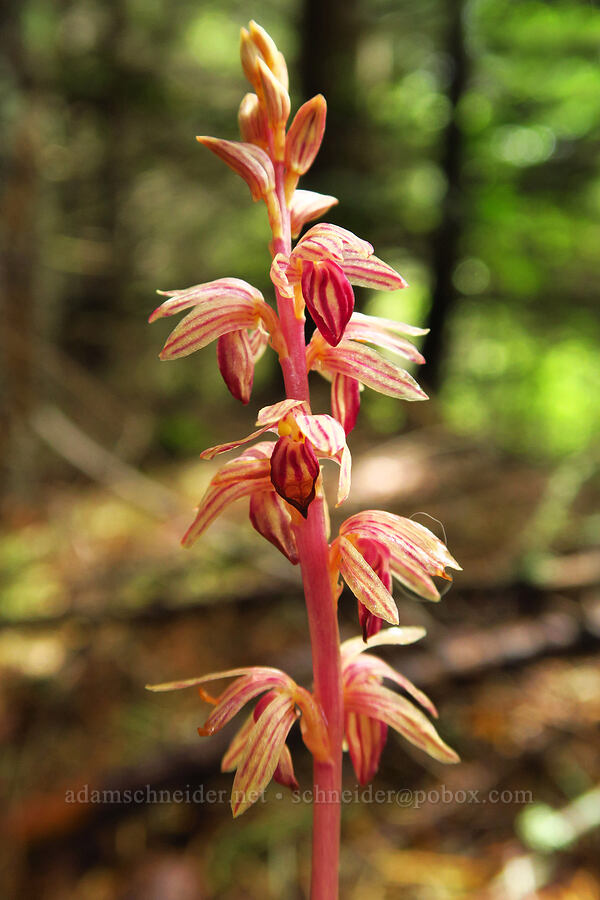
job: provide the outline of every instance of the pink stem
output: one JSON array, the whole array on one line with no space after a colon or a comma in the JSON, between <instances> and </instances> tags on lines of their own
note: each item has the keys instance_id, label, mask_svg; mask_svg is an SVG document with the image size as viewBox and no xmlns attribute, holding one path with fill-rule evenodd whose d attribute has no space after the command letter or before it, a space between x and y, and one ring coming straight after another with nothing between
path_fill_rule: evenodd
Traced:
<instances>
[{"instance_id":1,"label":"pink stem","mask_svg":"<svg viewBox=\"0 0 600 900\"><path fill-rule=\"evenodd\" d=\"M335 900L338 896L339 845L340 839L340 813L343 725L343 705L341 667L336 601L333 595L328 563L329 554L323 500L317 497L309 507L307 519L296 526L295 530L306 601L312 652L315 695L322 708L327 723L332 757L329 763L314 762L313 777L313 834L311 900ZM277 304L282 330L288 346L288 357L281 360L287 397L310 401L305 352L304 320L296 317L293 302L277 293ZM276 166L277 190L283 226L283 238L274 241L274 252L291 253L290 218L285 200L283 164Z\"/></svg>"}]
</instances>

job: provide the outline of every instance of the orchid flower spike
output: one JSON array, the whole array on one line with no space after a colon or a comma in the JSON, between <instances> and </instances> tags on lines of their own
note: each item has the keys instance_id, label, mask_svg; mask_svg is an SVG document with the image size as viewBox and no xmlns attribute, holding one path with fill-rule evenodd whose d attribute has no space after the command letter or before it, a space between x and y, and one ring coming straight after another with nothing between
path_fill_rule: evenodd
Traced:
<instances>
[{"instance_id":1,"label":"orchid flower spike","mask_svg":"<svg viewBox=\"0 0 600 900\"><path fill-rule=\"evenodd\" d=\"M220 730L249 702L260 696L251 716L246 720L232 741L222 760L222 771L236 771L231 796L231 806L234 817L242 814L258 799L272 778L296 791L298 786L295 778L290 754L285 742L292 725L299 719L304 742L314 757L322 762L330 760L330 749L326 726L321 709L312 695L281 670L267 667L250 667L218 672L187 680L147 686L148 691L159 692L181 689L223 679L236 678L216 699L200 687L200 696L215 706L202 728L197 729L201 736L209 736Z\"/></svg>"}]
</instances>

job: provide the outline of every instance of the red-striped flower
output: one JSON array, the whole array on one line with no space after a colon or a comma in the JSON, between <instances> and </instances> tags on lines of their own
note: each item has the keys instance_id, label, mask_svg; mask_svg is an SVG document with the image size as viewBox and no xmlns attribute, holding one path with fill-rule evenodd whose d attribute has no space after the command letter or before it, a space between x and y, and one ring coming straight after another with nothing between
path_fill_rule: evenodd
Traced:
<instances>
[{"instance_id":1,"label":"red-striped flower","mask_svg":"<svg viewBox=\"0 0 600 900\"><path fill-rule=\"evenodd\" d=\"M266 667L250 667L218 672L187 680L147 686L150 691L166 691L202 685L214 681L231 678L237 679L215 699L200 687L201 697L213 704L214 708L203 726L197 730L203 736L211 735L222 729L247 703L261 696L253 712L235 736L222 760L222 771L236 771L231 796L231 806L234 817L243 813L259 798L272 778L292 788L297 789L291 758L285 742L292 726L299 718L303 740L315 759L323 762L331 758L326 726L321 710L311 693L299 686L285 673L278 669Z\"/></svg>"},{"instance_id":2,"label":"red-striped flower","mask_svg":"<svg viewBox=\"0 0 600 900\"><path fill-rule=\"evenodd\" d=\"M277 352L284 352L284 343L276 313L264 300L260 291L241 279L225 278L180 290L157 292L168 298L150 315L149 322L190 310L168 337L160 354L161 360L172 360L187 356L217 339L217 364L232 395L246 404L250 400L255 365L269 342Z\"/></svg>"},{"instance_id":3,"label":"red-striped flower","mask_svg":"<svg viewBox=\"0 0 600 900\"><path fill-rule=\"evenodd\" d=\"M202 458L210 459L219 454L240 446L272 430L279 434L279 440L271 452L270 467L271 484L280 496L306 516L309 505L313 498L319 471L317 458L330 458L340 465L337 504L341 504L348 496L351 476L351 456L345 440L345 433L339 422L329 415L312 415L304 401L286 400L260 410L257 420L258 429L244 438L209 448L201 453Z\"/></svg>"},{"instance_id":4,"label":"red-striped flower","mask_svg":"<svg viewBox=\"0 0 600 900\"><path fill-rule=\"evenodd\" d=\"M420 639L426 633L420 628L397 628L380 631L365 642L360 637L348 640L341 645L343 685L344 689L344 717L345 739L358 781L363 785L371 780L377 770L389 727L397 731L411 743L441 762L454 764L460 760L457 754L441 739L436 730L421 710L413 703L383 685L384 679L393 682L433 716L437 718L437 711L427 696L415 687L412 682L381 659L368 655L362 655L364 650L383 644L406 645Z\"/></svg>"},{"instance_id":5,"label":"red-striped flower","mask_svg":"<svg viewBox=\"0 0 600 900\"><path fill-rule=\"evenodd\" d=\"M341 227L326 223L321 223L312 227L299 241L289 257L279 254L274 258L271 270L271 279L282 295L294 300L299 311L305 303L320 333L327 343L333 347L337 346L342 339L354 307L353 285L372 287L381 290L392 290L405 287L406 283L394 269L373 255L373 246Z\"/></svg>"},{"instance_id":6,"label":"red-striped flower","mask_svg":"<svg viewBox=\"0 0 600 900\"><path fill-rule=\"evenodd\" d=\"M440 599L440 593L431 576L437 576L451 582L451 578L445 571L446 567L461 570L442 541L421 524L385 511L371 510L353 515L341 525L338 537L331 543L330 564L333 578L340 574L359 602L372 616L395 624L399 623L397 609L392 596L389 575L396 579L413 594L420 598L436 601ZM367 630L373 630L372 623L367 619ZM365 616L363 612L361 619L364 628Z\"/></svg>"}]
</instances>

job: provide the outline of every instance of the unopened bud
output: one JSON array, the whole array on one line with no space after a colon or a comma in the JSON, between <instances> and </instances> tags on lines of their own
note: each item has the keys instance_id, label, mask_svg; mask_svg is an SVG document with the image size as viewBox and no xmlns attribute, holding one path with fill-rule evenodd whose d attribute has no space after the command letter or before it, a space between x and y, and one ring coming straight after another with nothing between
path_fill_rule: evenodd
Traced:
<instances>
[{"instance_id":1,"label":"unopened bud","mask_svg":"<svg viewBox=\"0 0 600 900\"><path fill-rule=\"evenodd\" d=\"M287 91L261 58L257 62L257 70L260 81L261 92L269 124L275 129L286 125L290 112L290 99Z\"/></svg>"},{"instance_id":2,"label":"unopened bud","mask_svg":"<svg viewBox=\"0 0 600 900\"><path fill-rule=\"evenodd\" d=\"M285 159L287 168L296 175L302 175L310 168L319 150L324 133L327 108L325 98L320 94L303 104L295 115L287 135L286 144Z\"/></svg>"},{"instance_id":3,"label":"unopened bud","mask_svg":"<svg viewBox=\"0 0 600 900\"><path fill-rule=\"evenodd\" d=\"M242 28L240 42L240 56L242 68L246 77L251 84L256 88L258 81L257 64L260 54L249 32L244 28Z\"/></svg>"},{"instance_id":4,"label":"unopened bud","mask_svg":"<svg viewBox=\"0 0 600 900\"><path fill-rule=\"evenodd\" d=\"M262 56L268 67L272 70L278 63L280 54L275 43L268 33L252 19L249 24L249 35L255 46Z\"/></svg>"},{"instance_id":5,"label":"unopened bud","mask_svg":"<svg viewBox=\"0 0 600 900\"><path fill-rule=\"evenodd\" d=\"M257 145L264 149L268 146L268 137L263 114L260 108L259 101L257 95L253 93L247 93L242 100L239 108L238 117L238 122L241 136L243 141Z\"/></svg>"}]
</instances>

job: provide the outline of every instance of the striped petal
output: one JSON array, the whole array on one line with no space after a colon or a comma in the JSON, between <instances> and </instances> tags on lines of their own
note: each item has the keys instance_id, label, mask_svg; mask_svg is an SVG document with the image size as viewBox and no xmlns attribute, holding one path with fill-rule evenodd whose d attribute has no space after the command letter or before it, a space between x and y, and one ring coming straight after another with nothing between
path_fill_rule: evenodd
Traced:
<instances>
[{"instance_id":1,"label":"striped petal","mask_svg":"<svg viewBox=\"0 0 600 900\"><path fill-rule=\"evenodd\" d=\"M344 254L343 268L347 278L352 284L377 290L395 290L407 287L406 280L390 266L371 254L367 259L361 255L349 252Z\"/></svg>"},{"instance_id":2,"label":"striped petal","mask_svg":"<svg viewBox=\"0 0 600 900\"><path fill-rule=\"evenodd\" d=\"M343 668L345 682L350 682L358 678L366 679L373 678L380 680L385 678L391 681L403 689L435 718L439 715L432 701L408 679L385 662L379 658L366 654L355 657L351 660L347 661Z\"/></svg>"},{"instance_id":3,"label":"striped petal","mask_svg":"<svg viewBox=\"0 0 600 900\"><path fill-rule=\"evenodd\" d=\"M398 624L398 612L392 596L372 569L364 559L362 555L348 539L343 536L339 538L339 569L342 576L358 600L375 615L393 624Z\"/></svg>"},{"instance_id":4,"label":"striped petal","mask_svg":"<svg viewBox=\"0 0 600 900\"><path fill-rule=\"evenodd\" d=\"M297 238L302 228L306 223L319 217L328 211L332 206L337 205L339 201L333 196L305 190L296 190L293 196L290 208L291 226L291 230L292 238Z\"/></svg>"},{"instance_id":5,"label":"striped petal","mask_svg":"<svg viewBox=\"0 0 600 900\"><path fill-rule=\"evenodd\" d=\"M238 447L248 442L270 430L272 430L272 424L267 424L243 438L238 440L225 443L208 448L201 452L200 457L203 459L212 459L217 455Z\"/></svg>"},{"instance_id":6,"label":"striped petal","mask_svg":"<svg viewBox=\"0 0 600 900\"><path fill-rule=\"evenodd\" d=\"M190 547L222 511L229 505L237 500L247 496L270 489L270 459L245 459L242 466L240 459L232 461L235 465L231 466L225 474L219 473L213 478L200 503L195 518L182 539L183 547Z\"/></svg>"},{"instance_id":7,"label":"striped petal","mask_svg":"<svg viewBox=\"0 0 600 900\"><path fill-rule=\"evenodd\" d=\"M225 278L193 286L184 290L156 291L161 295L169 298L158 307L151 315L148 321L153 322L158 319L176 314L210 300L220 303L225 303L231 299L245 301L252 305L256 301L264 301L262 293L247 282L236 278Z\"/></svg>"},{"instance_id":8,"label":"striped petal","mask_svg":"<svg viewBox=\"0 0 600 900\"><path fill-rule=\"evenodd\" d=\"M455 763L459 761L457 754L443 741L425 715L406 699L374 681L356 682L349 686L344 695L345 710L356 714L369 716L385 723L397 731L410 742L441 762L448 763Z\"/></svg>"},{"instance_id":9,"label":"striped petal","mask_svg":"<svg viewBox=\"0 0 600 900\"><path fill-rule=\"evenodd\" d=\"M220 730L241 710L244 705L259 695L274 688L282 688L289 692L295 688L295 682L284 673L276 669L270 670L268 668L254 667L248 674L236 679L218 698L217 703L204 725L199 731L203 736L211 735Z\"/></svg>"},{"instance_id":10,"label":"striped petal","mask_svg":"<svg viewBox=\"0 0 600 900\"><path fill-rule=\"evenodd\" d=\"M334 374L332 381L331 394L331 406L332 414L341 424L347 436L352 431L355 425L360 407L360 384L358 380L341 374Z\"/></svg>"},{"instance_id":11,"label":"striped petal","mask_svg":"<svg viewBox=\"0 0 600 900\"><path fill-rule=\"evenodd\" d=\"M287 694L280 694L269 704L255 724L248 737L245 756L238 766L232 789L231 805L234 818L242 814L259 798L271 779L278 764L284 744L290 729L297 717L294 703Z\"/></svg>"},{"instance_id":12,"label":"striped petal","mask_svg":"<svg viewBox=\"0 0 600 900\"><path fill-rule=\"evenodd\" d=\"M341 241L344 253L344 259L359 256L365 258L369 257L373 254L374 250L373 246L350 231L339 226L328 223L323 223L322 225L314 227L321 228L324 233L328 233L337 236Z\"/></svg>"},{"instance_id":13,"label":"striped petal","mask_svg":"<svg viewBox=\"0 0 600 900\"><path fill-rule=\"evenodd\" d=\"M387 737L387 724L365 715L350 712L346 712L344 726L345 737L355 773L360 784L364 785L370 782L378 769L380 759Z\"/></svg>"},{"instance_id":14,"label":"striped petal","mask_svg":"<svg viewBox=\"0 0 600 900\"><path fill-rule=\"evenodd\" d=\"M274 258L270 270L270 278L278 293L290 300L294 300L294 289L288 278L290 271L290 262L288 257L281 253L277 253Z\"/></svg>"},{"instance_id":15,"label":"striped petal","mask_svg":"<svg viewBox=\"0 0 600 900\"><path fill-rule=\"evenodd\" d=\"M206 136L197 136L197 141L210 150L246 181L250 189L253 201L257 201L264 198L275 186L275 175L273 165L270 158L264 150L252 144L248 143L229 141Z\"/></svg>"},{"instance_id":16,"label":"striped petal","mask_svg":"<svg viewBox=\"0 0 600 900\"><path fill-rule=\"evenodd\" d=\"M314 415L295 413L294 419L298 427L304 436L310 440L317 453L333 457L342 450L346 443L344 430L338 421L326 414Z\"/></svg>"},{"instance_id":17,"label":"striped petal","mask_svg":"<svg viewBox=\"0 0 600 900\"><path fill-rule=\"evenodd\" d=\"M428 333L430 329L413 326L390 319L372 316L357 312L353 314L352 320L363 325L368 325L396 333L405 334L412 336L422 336Z\"/></svg>"},{"instance_id":18,"label":"striped petal","mask_svg":"<svg viewBox=\"0 0 600 900\"><path fill-rule=\"evenodd\" d=\"M335 349L331 348L322 351L311 363L311 368L321 371L343 375L357 380L361 383L385 395L410 401L424 400L428 399L425 393L408 373L370 348L356 342L343 340Z\"/></svg>"},{"instance_id":19,"label":"striped petal","mask_svg":"<svg viewBox=\"0 0 600 900\"><path fill-rule=\"evenodd\" d=\"M320 332L328 343L335 347L341 340L354 307L354 295L352 288L341 267L331 260L307 261L302 264L302 294L312 317Z\"/></svg>"},{"instance_id":20,"label":"striped petal","mask_svg":"<svg viewBox=\"0 0 600 900\"><path fill-rule=\"evenodd\" d=\"M312 694L304 688L296 686L293 700L300 709L302 714L300 723L303 741L315 759L321 762L331 760L331 751L326 722L322 709Z\"/></svg>"},{"instance_id":21,"label":"striped petal","mask_svg":"<svg viewBox=\"0 0 600 900\"><path fill-rule=\"evenodd\" d=\"M375 317L361 317L357 314L353 314L346 328L344 338L348 340L371 343L389 350L402 356L417 364L421 364L426 361L413 344L385 327L380 325ZM372 320L365 323L364 319Z\"/></svg>"},{"instance_id":22,"label":"striped petal","mask_svg":"<svg viewBox=\"0 0 600 900\"><path fill-rule=\"evenodd\" d=\"M290 256L290 262L295 265L308 261L318 261L329 260L343 262L343 241L339 235L324 223L319 223L307 231L297 244Z\"/></svg>"},{"instance_id":23,"label":"striped petal","mask_svg":"<svg viewBox=\"0 0 600 900\"><path fill-rule=\"evenodd\" d=\"M402 552L392 553L390 566L393 577L419 597L437 603L441 598L438 590L424 566L415 557L411 555L410 550L403 550Z\"/></svg>"},{"instance_id":24,"label":"striped petal","mask_svg":"<svg viewBox=\"0 0 600 900\"><path fill-rule=\"evenodd\" d=\"M254 362L256 363L262 356L269 342L269 332L259 323L258 327L250 333L249 338L250 351Z\"/></svg>"},{"instance_id":25,"label":"striped petal","mask_svg":"<svg viewBox=\"0 0 600 900\"><path fill-rule=\"evenodd\" d=\"M231 298L229 301L215 300L207 301L186 315L169 336L160 354L161 360L170 360L184 357L206 346L226 333L237 330L257 327L258 316L254 303Z\"/></svg>"},{"instance_id":26,"label":"striped petal","mask_svg":"<svg viewBox=\"0 0 600 900\"><path fill-rule=\"evenodd\" d=\"M435 567L449 567L460 571L461 567L452 556L443 542L424 526L413 520L382 510L366 510L349 517L341 526L340 533L346 533L366 530L385 540L402 544L403 542L410 541L414 547L420 549Z\"/></svg>"},{"instance_id":27,"label":"striped petal","mask_svg":"<svg viewBox=\"0 0 600 900\"><path fill-rule=\"evenodd\" d=\"M256 425L260 426L269 425L275 425L293 410L308 411L308 404L304 401L291 399L287 399L277 403L261 408L257 416Z\"/></svg>"},{"instance_id":28,"label":"striped petal","mask_svg":"<svg viewBox=\"0 0 600 900\"><path fill-rule=\"evenodd\" d=\"M296 541L291 526L291 517L285 501L274 490L252 493L250 501L250 520L253 527L287 557L292 564L296 565L299 561Z\"/></svg>"},{"instance_id":29,"label":"striped petal","mask_svg":"<svg viewBox=\"0 0 600 900\"><path fill-rule=\"evenodd\" d=\"M343 642L340 648L344 665L344 660L349 660L376 646L389 645L403 646L412 644L424 637L426 633L425 629L418 627L402 627L398 626L383 630L369 638L366 642L360 637L351 638Z\"/></svg>"},{"instance_id":30,"label":"striped petal","mask_svg":"<svg viewBox=\"0 0 600 900\"><path fill-rule=\"evenodd\" d=\"M221 761L221 772L230 772L235 770L243 758L245 753L248 738L254 726L255 722L252 712L246 719L232 740L228 748Z\"/></svg>"},{"instance_id":31,"label":"striped petal","mask_svg":"<svg viewBox=\"0 0 600 900\"><path fill-rule=\"evenodd\" d=\"M145 685L146 689L152 692L164 692L192 687L208 682L235 677L245 676L254 673L257 678L263 677L267 679L279 679L277 683L283 687L295 686L293 681L288 675L280 670L270 667L241 667L212 673L194 678L152 685Z\"/></svg>"}]
</instances>

